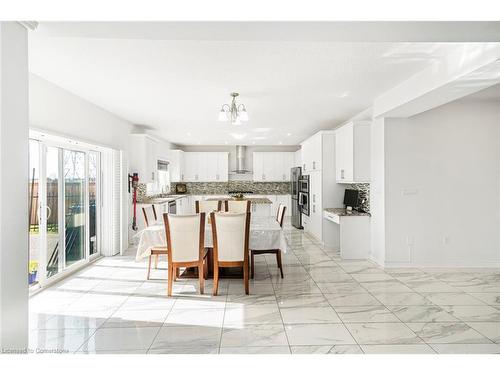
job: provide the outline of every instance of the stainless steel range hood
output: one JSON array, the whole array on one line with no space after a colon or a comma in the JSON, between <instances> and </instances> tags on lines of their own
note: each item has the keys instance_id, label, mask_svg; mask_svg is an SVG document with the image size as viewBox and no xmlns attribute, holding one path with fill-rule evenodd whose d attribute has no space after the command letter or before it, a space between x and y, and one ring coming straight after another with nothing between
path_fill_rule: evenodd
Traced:
<instances>
[{"instance_id":1,"label":"stainless steel range hood","mask_svg":"<svg viewBox=\"0 0 500 375\"><path fill-rule=\"evenodd\" d=\"M252 174L252 171L248 170L245 163L246 161L246 146L241 145L237 145L236 148L235 157L236 155L236 169L230 172L233 174Z\"/></svg>"}]
</instances>

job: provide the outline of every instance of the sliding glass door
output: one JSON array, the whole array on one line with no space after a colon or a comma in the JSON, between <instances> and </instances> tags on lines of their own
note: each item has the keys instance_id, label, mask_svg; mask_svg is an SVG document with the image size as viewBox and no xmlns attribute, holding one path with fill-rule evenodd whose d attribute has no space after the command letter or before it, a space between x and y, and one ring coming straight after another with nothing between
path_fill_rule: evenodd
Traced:
<instances>
[{"instance_id":1,"label":"sliding glass door","mask_svg":"<svg viewBox=\"0 0 500 375\"><path fill-rule=\"evenodd\" d=\"M100 213L100 153L96 151L75 149L71 149L39 140L30 140L30 224L29 228L30 240L30 249L29 280L30 284L42 283L76 265L85 263L91 258L99 255Z\"/></svg>"}]
</instances>

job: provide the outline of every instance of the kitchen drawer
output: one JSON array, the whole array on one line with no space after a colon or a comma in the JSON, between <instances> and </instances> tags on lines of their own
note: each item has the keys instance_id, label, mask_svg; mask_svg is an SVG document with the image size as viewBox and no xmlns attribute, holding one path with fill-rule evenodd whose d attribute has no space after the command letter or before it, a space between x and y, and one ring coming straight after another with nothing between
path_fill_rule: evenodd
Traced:
<instances>
[{"instance_id":1,"label":"kitchen drawer","mask_svg":"<svg viewBox=\"0 0 500 375\"><path fill-rule=\"evenodd\" d=\"M340 224L340 216L329 212L328 211L324 211L324 218L337 224Z\"/></svg>"}]
</instances>

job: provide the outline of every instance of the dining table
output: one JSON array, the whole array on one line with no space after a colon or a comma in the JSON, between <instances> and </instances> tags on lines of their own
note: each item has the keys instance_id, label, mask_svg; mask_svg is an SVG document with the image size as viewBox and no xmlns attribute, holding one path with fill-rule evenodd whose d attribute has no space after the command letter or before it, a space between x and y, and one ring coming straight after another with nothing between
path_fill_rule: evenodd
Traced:
<instances>
[{"instance_id":1,"label":"dining table","mask_svg":"<svg viewBox=\"0 0 500 375\"><path fill-rule=\"evenodd\" d=\"M283 230L277 221L275 216L267 216L263 217L251 217L249 235L249 250L256 250L280 249L283 253L287 253L287 242ZM167 247L165 228L163 221L158 221L139 231L134 237L138 239L138 244L136 254L136 261L140 261L145 258L151 255L151 249L155 247ZM208 250L207 258L209 273L209 277L211 277L213 260L213 251L212 225L207 216L204 240L205 246ZM221 277L242 277L242 270L221 269ZM188 269L180 275L187 278L197 277L196 269Z\"/></svg>"}]
</instances>

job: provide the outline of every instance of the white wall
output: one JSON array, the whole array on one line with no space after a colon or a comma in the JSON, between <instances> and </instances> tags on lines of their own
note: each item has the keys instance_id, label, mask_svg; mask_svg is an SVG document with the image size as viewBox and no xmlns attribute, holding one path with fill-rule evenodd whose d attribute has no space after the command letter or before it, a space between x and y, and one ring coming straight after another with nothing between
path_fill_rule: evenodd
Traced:
<instances>
[{"instance_id":1,"label":"white wall","mask_svg":"<svg viewBox=\"0 0 500 375\"><path fill-rule=\"evenodd\" d=\"M460 100L407 119L385 119L385 165L375 161L376 169L385 166L385 265L443 266L500 266L500 168L500 103ZM372 203L373 219L379 219L377 210L384 200L373 199ZM383 241L375 240L374 253L379 252ZM378 186L375 179L372 186L375 195L383 185ZM379 146L383 143L379 139L373 142ZM380 226L375 232L382 234Z\"/></svg>"},{"instance_id":2,"label":"white wall","mask_svg":"<svg viewBox=\"0 0 500 375\"><path fill-rule=\"evenodd\" d=\"M385 260L385 150L384 146L385 134L385 122L383 117L379 119L374 119L372 123L371 138L371 175L370 196L371 228L371 258L379 264L383 264Z\"/></svg>"},{"instance_id":3,"label":"white wall","mask_svg":"<svg viewBox=\"0 0 500 375\"><path fill-rule=\"evenodd\" d=\"M28 251L28 123L28 63L27 32L24 27L15 22L0 22L0 349L22 349L28 347L28 285L27 281Z\"/></svg>"},{"instance_id":4,"label":"white wall","mask_svg":"<svg viewBox=\"0 0 500 375\"><path fill-rule=\"evenodd\" d=\"M129 144L129 134L132 128L132 124L101 108L73 94L34 74L30 74L30 126L35 128L81 140L119 150L128 150Z\"/></svg>"},{"instance_id":5,"label":"white wall","mask_svg":"<svg viewBox=\"0 0 500 375\"><path fill-rule=\"evenodd\" d=\"M29 80L30 114L30 127L53 134L66 136L70 138L122 151L123 158L122 173L122 239L124 246L128 247L128 233L126 229L129 223L129 211L130 201L127 189L127 175L129 170L128 165L130 158L130 133L133 127L131 123L89 102L34 74L30 74Z\"/></svg>"}]
</instances>

